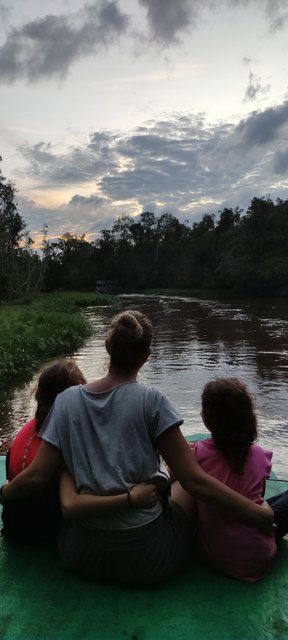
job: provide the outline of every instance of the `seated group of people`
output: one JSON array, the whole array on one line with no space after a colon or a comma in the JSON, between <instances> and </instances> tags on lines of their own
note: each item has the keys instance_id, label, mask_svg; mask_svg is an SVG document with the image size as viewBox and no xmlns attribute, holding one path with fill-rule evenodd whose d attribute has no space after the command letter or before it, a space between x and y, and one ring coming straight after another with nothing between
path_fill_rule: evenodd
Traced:
<instances>
[{"instance_id":1,"label":"seated group of people","mask_svg":"<svg viewBox=\"0 0 288 640\"><path fill-rule=\"evenodd\" d=\"M195 549L209 565L231 577L252 582L263 578L272 567L279 543L288 530L288 492L264 502L265 482L270 474L272 453L255 444L257 436L257 423L253 397L243 382L236 378L216 378L205 385L202 395L202 419L211 437L189 445L179 429L183 421L166 396L160 391L137 382L137 374L150 355L153 330L150 320L139 311L126 310L113 318L105 343L110 359L108 373L103 377L88 384L73 359L61 359L45 367L39 377L36 393L37 407L35 417L20 429L6 458L7 482L0 489L4 537L22 543L57 542L63 566L85 577L134 585L152 585L169 579L183 571L192 562Z\"/></svg>"}]
</instances>

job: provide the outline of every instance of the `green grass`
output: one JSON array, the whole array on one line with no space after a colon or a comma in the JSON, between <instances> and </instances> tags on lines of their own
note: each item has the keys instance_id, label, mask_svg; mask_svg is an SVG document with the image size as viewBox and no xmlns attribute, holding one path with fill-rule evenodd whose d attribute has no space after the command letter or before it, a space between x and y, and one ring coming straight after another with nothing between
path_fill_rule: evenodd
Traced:
<instances>
[{"instance_id":1,"label":"green grass","mask_svg":"<svg viewBox=\"0 0 288 640\"><path fill-rule=\"evenodd\" d=\"M82 307L109 305L115 303L113 296L93 293L61 292L54 294L43 294L33 300L28 304L2 305L0 309L0 387L4 387L7 383L20 378L24 379L30 375L42 364L51 358L70 355L81 345L91 332L90 326L81 311Z\"/></svg>"}]
</instances>

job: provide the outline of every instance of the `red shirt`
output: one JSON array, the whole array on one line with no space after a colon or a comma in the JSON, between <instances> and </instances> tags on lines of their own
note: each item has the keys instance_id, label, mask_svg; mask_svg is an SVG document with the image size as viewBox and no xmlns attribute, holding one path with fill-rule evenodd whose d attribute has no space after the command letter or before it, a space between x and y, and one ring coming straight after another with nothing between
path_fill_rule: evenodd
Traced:
<instances>
[{"instance_id":1,"label":"red shirt","mask_svg":"<svg viewBox=\"0 0 288 640\"><path fill-rule=\"evenodd\" d=\"M10 454L8 476L9 481L19 474L22 470L29 466L34 458L42 441L38 434L37 427L37 421L34 417L22 427L16 436L10 448Z\"/></svg>"}]
</instances>

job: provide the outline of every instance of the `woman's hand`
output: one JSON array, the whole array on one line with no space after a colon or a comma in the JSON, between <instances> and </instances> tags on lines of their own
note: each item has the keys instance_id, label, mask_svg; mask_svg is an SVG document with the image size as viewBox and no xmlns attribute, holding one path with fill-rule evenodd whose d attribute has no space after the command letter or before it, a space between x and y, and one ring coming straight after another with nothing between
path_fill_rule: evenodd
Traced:
<instances>
[{"instance_id":1,"label":"woman's hand","mask_svg":"<svg viewBox=\"0 0 288 640\"><path fill-rule=\"evenodd\" d=\"M159 499L157 487L152 483L147 482L143 482L132 487L129 493L129 502L131 507L137 509L148 508L155 505Z\"/></svg>"}]
</instances>

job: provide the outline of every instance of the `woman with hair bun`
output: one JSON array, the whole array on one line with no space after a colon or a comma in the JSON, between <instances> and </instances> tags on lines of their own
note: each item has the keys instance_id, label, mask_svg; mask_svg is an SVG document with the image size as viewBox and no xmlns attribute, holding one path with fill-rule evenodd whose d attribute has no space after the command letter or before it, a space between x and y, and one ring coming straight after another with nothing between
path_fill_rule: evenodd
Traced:
<instances>
[{"instance_id":1,"label":"woman with hair bun","mask_svg":"<svg viewBox=\"0 0 288 640\"><path fill-rule=\"evenodd\" d=\"M60 495L65 523L60 536L60 553L63 564L68 569L86 577L136 585L156 584L172 577L187 567L192 547L191 522L191 499L185 492L172 489L172 500L165 499L169 488L169 476L162 462L163 458L183 487L193 496L217 506L232 515L263 529L268 535L272 534L273 513L270 508L257 505L232 490L202 471L180 430L183 421L162 391L137 383L137 374L149 357L153 332L151 321L139 311L127 310L117 315L112 321L105 343L110 359L107 375L90 383L66 390L58 396L40 434L43 442L34 463L11 483L2 489L2 497L8 501L25 495L54 473L63 458L70 473L64 473L61 483ZM158 491L151 492L149 501L140 505L133 499L133 487L139 483L156 486ZM109 498L117 493L121 507L111 513L104 505L100 515L96 508L100 496Z\"/></svg>"}]
</instances>

